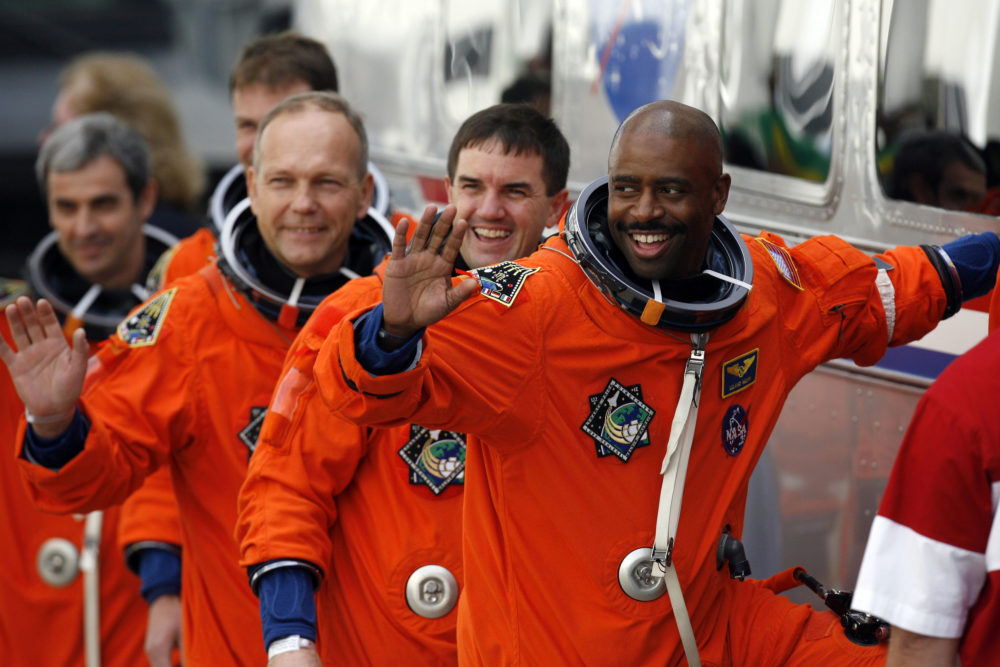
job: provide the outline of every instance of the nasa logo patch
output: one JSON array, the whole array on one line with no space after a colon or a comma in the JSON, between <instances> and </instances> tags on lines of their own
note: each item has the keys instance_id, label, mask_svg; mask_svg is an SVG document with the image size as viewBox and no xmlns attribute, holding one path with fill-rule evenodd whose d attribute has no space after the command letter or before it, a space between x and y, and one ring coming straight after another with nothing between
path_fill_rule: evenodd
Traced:
<instances>
[{"instance_id":1,"label":"nasa logo patch","mask_svg":"<svg viewBox=\"0 0 1000 667\"><path fill-rule=\"evenodd\" d=\"M178 288L172 288L150 300L135 313L119 324L117 331L119 338L131 347L151 346L155 344L170 306Z\"/></svg>"},{"instance_id":2,"label":"nasa logo patch","mask_svg":"<svg viewBox=\"0 0 1000 667\"><path fill-rule=\"evenodd\" d=\"M648 427L656 411L642 401L640 385L624 386L612 377L602 393L589 396L591 411L581 428L586 433L594 438L598 458L613 454L624 462L628 461L636 448L649 445Z\"/></svg>"},{"instance_id":3,"label":"nasa logo patch","mask_svg":"<svg viewBox=\"0 0 1000 667\"><path fill-rule=\"evenodd\" d=\"M469 272L477 277L480 283L482 295L509 307L513 304L527 277L540 269L536 268L530 268L524 267L512 261L506 261L498 264L480 268Z\"/></svg>"},{"instance_id":4,"label":"nasa logo patch","mask_svg":"<svg viewBox=\"0 0 1000 667\"><path fill-rule=\"evenodd\" d=\"M722 398L726 398L748 387L754 383L757 375L759 348L755 349L725 363L722 368Z\"/></svg>"},{"instance_id":5,"label":"nasa logo patch","mask_svg":"<svg viewBox=\"0 0 1000 667\"><path fill-rule=\"evenodd\" d=\"M411 484L424 484L437 496L451 484L464 484L464 471L466 452L466 439L464 434L438 429L432 430L414 424L410 426L410 440L398 450L399 456L406 462L410 469L409 480Z\"/></svg>"},{"instance_id":6,"label":"nasa logo patch","mask_svg":"<svg viewBox=\"0 0 1000 667\"><path fill-rule=\"evenodd\" d=\"M255 450L261 431L262 424L267 413L267 407L251 407L249 423L238 433L239 439L246 445L251 456Z\"/></svg>"},{"instance_id":7,"label":"nasa logo patch","mask_svg":"<svg viewBox=\"0 0 1000 667\"><path fill-rule=\"evenodd\" d=\"M734 403L726 412L722 421L722 443L725 450L730 456L736 456L742 451L747 439L749 423L748 418L748 411L742 406Z\"/></svg>"}]
</instances>

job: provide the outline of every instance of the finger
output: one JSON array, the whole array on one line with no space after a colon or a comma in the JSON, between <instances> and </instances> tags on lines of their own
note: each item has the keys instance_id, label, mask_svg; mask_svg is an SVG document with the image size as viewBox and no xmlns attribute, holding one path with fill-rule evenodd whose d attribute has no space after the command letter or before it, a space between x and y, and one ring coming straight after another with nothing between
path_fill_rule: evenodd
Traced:
<instances>
[{"instance_id":1,"label":"finger","mask_svg":"<svg viewBox=\"0 0 1000 667\"><path fill-rule=\"evenodd\" d=\"M51 303L44 299L39 299L36 309L38 313L40 323L43 328L46 337L63 337L62 327Z\"/></svg>"},{"instance_id":2,"label":"finger","mask_svg":"<svg viewBox=\"0 0 1000 667\"><path fill-rule=\"evenodd\" d=\"M411 243L411 248L421 249L425 247L427 240L434 225L434 221L437 214L437 210L435 206L431 205L426 207L424 212L413 236Z\"/></svg>"},{"instance_id":3,"label":"finger","mask_svg":"<svg viewBox=\"0 0 1000 667\"><path fill-rule=\"evenodd\" d=\"M80 363L86 365L90 350L85 331L81 326L72 333L72 349L75 363Z\"/></svg>"},{"instance_id":4,"label":"finger","mask_svg":"<svg viewBox=\"0 0 1000 667\"><path fill-rule=\"evenodd\" d=\"M406 257L406 235L409 224L409 222L404 216L399 222L395 230L392 244L391 259L398 261Z\"/></svg>"},{"instance_id":5,"label":"finger","mask_svg":"<svg viewBox=\"0 0 1000 667\"><path fill-rule=\"evenodd\" d=\"M15 356L15 351L8 345L4 336L0 335L0 360L9 367L13 364Z\"/></svg>"},{"instance_id":6,"label":"finger","mask_svg":"<svg viewBox=\"0 0 1000 667\"><path fill-rule=\"evenodd\" d=\"M431 231L431 235L427 245L428 249L436 253L440 251L446 242L449 235L451 233L456 210L454 206L450 205L443 210L441 215L435 223Z\"/></svg>"},{"instance_id":7,"label":"finger","mask_svg":"<svg viewBox=\"0 0 1000 667\"><path fill-rule=\"evenodd\" d=\"M457 307L464 301L475 294L480 291L480 283L472 276L465 277L449 290L446 295L449 311Z\"/></svg>"},{"instance_id":8,"label":"finger","mask_svg":"<svg viewBox=\"0 0 1000 667\"><path fill-rule=\"evenodd\" d=\"M441 251L441 255L444 260L453 265L460 251L464 237L468 229L468 222L464 219L458 219L454 224L451 233L446 240L444 246Z\"/></svg>"},{"instance_id":9,"label":"finger","mask_svg":"<svg viewBox=\"0 0 1000 667\"><path fill-rule=\"evenodd\" d=\"M31 342L39 342L45 339L45 329L41 321L39 311L39 306L44 303L49 303L43 299L39 299L38 304L33 304L30 298L26 297L21 297L17 300L17 304L28 340Z\"/></svg>"},{"instance_id":10,"label":"finger","mask_svg":"<svg viewBox=\"0 0 1000 667\"><path fill-rule=\"evenodd\" d=\"M14 303L9 305L5 310L13 342L16 349L22 350L31 343L21 314L20 302L20 298ZM26 299L30 305L30 298L21 297Z\"/></svg>"}]
</instances>

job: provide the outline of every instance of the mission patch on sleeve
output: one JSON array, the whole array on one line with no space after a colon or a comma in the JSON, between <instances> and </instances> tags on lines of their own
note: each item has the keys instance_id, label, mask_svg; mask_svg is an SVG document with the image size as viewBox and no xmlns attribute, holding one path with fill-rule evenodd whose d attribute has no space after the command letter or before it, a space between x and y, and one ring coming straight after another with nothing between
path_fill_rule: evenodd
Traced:
<instances>
[{"instance_id":1,"label":"mission patch on sleeve","mask_svg":"<svg viewBox=\"0 0 1000 667\"><path fill-rule=\"evenodd\" d=\"M480 282L482 294L487 297L509 307L513 304L527 277L540 269L536 268L528 268L511 261L505 261L497 264L480 268L469 272L476 276Z\"/></svg>"},{"instance_id":2,"label":"mission patch on sleeve","mask_svg":"<svg viewBox=\"0 0 1000 667\"><path fill-rule=\"evenodd\" d=\"M155 344L167 314L170 304L176 293L177 288L171 288L150 300L135 313L119 324L117 331L119 338L131 347L151 346Z\"/></svg>"}]
</instances>

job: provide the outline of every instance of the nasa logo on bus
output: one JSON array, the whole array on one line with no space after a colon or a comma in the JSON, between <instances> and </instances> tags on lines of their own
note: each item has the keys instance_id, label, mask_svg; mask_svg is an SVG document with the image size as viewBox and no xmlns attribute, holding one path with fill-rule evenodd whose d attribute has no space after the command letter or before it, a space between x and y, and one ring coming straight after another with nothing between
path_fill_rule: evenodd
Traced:
<instances>
[{"instance_id":1,"label":"nasa logo on bus","mask_svg":"<svg viewBox=\"0 0 1000 667\"><path fill-rule=\"evenodd\" d=\"M641 400L641 385L624 386L612 377L602 393L589 396L591 411L581 428L586 433L594 438L598 457L604 457L612 454L627 463L635 448L649 445L648 428L655 411Z\"/></svg>"},{"instance_id":2,"label":"nasa logo on bus","mask_svg":"<svg viewBox=\"0 0 1000 667\"><path fill-rule=\"evenodd\" d=\"M730 456L736 456L742 451L747 439L749 423L748 418L748 411L742 406L734 403L726 412L722 421L722 443L725 450Z\"/></svg>"}]
</instances>

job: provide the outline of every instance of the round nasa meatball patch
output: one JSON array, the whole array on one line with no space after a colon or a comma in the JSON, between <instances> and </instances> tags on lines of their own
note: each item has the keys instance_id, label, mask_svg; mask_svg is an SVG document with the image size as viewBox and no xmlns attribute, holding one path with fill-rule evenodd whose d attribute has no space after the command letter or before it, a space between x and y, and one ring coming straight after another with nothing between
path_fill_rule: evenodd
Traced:
<instances>
[{"instance_id":1,"label":"round nasa meatball patch","mask_svg":"<svg viewBox=\"0 0 1000 667\"><path fill-rule=\"evenodd\" d=\"M722 443L725 450L730 456L735 456L741 452L746 442L749 424L747 410L739 404L734 404L725 413L722 424Z\"/></svg>"}]
</instances>

